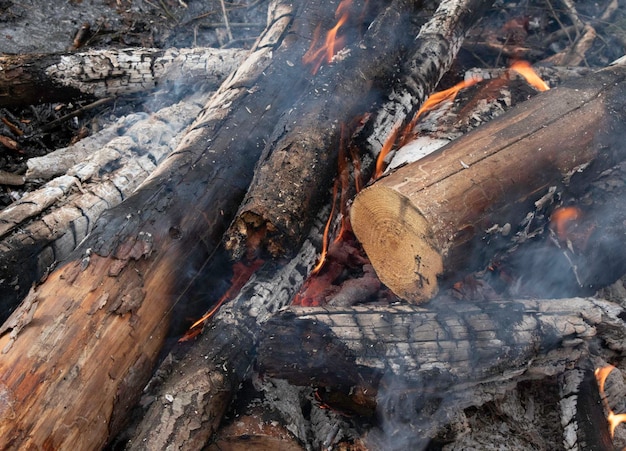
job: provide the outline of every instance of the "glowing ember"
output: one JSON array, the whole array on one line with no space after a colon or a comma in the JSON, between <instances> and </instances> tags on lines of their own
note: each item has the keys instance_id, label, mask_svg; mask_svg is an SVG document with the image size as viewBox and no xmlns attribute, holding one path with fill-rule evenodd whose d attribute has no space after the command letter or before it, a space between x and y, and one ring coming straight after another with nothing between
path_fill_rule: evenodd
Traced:
<instances>
[{"instance_id":1,"label":"glowing ember","mask_svg":"<svg viewBox=\"0 0 626 451\"><path fill-rule=\"evenodd\" d=\"M303 64L312 65L312 73L315 74L324 62L330 63L339 50L343 48L346 40L342 37L338 37L338 30L347 22L349 15L349 8L353 0L342 0L338 6L335 15L338 19L336 25L328 31L323 45L316 49L320 36L320 25L316 28L310 48L305 54L302 59Z\"/></svg>"},{"instance_id":2,"label":"glowing ember","mask_svg":"<svg viewBox=\"0 0 626 451\"><path fill-rule=\"evenodd\" d=\"M517 72L520 75L532 86L536 89L540 91L545 91L551 89L539 76L528 62L524 61L516 61L510 66L510 70Z\"/></svg>"},{"instance_id":3,"label":"glowing ember","mask_svg":"<svg viewBox=\"0 0 626 451\"><path fill-rule=\"evenodd\" d=\"M573 222L577 221L582 216L582 212L578 207L572 206L557 208L552 214L550 218L550 222L558 238L562 241L566 241L568 237L568 233Z\"/></svg>"},{"instance_id":4,"label":"glowing ember","mask_svg":"<svg viewBox=\"0 0 626 451\"><path fill-rule=\"evenodd\" d=\"M614 437L615 430L619 424L626 422L626 414L615 414L609 406L606 397L604 389L605 389L605 383L608 376L615 368L613 365L608 365L601 368L597 368L594 373L596 378L605 409L608 413L607 418L609 425L611 437Z\"/></svg>"}]
</instances>

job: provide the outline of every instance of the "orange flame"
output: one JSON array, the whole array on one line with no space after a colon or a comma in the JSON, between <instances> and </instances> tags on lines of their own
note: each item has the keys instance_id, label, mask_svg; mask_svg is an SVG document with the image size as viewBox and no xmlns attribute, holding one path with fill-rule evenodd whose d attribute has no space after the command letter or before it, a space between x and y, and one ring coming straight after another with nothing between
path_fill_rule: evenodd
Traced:
<instances>
[{"instance_id":1,"label":"orange flame","mask_svg":"<svg viewBox=\"0 0 626 451\"><path fill-rule=\"evenodd\" d=\"M540 91L545 91L550 89L546 82L542 80L529 63L525 61L516 61L510 66L509 70L517 72L520 75L532 86L536 89Z\"/></svg>"},{"instance_id":2,"label":"orange flame","mask_svg":"<svg viewBox=\"0 0 626 451\"><path fill-rule=\"evenodd\" d=\"M335 13L335 17L339 17L335 26L328 31L323 45L316 49L320 36L320 25L316 28L311 45L309 49L302 58L302 63L312 65L312 73L316 74L319 69L324 62L330 63L337 52L341 50L345 44L345 38L337 36L339 29L348 21L349 13L348 9L351 5L352 0L342 0Z\"/></svg>"},{"instance_id":3,"label":"orange flame","mask_svg":"<svg viewBox=\"0 0 626 451\"><path fill-rule=\"evenodd\" d=\"M448 100L451 101L455 99L457 95L461 90L472 86L482 81L482 78L478 77L472 77L467 80L463 80L452 87L435 93L429 96L417 112L409 124L406 128L400 145L406 144L409 140L410 133L414 128L419 118L426 112L430 111L443 102Z\"/></svg>"},{"instance_id":4,"label":"orange flame","mask_svg":"<svg viewBox=\"0 0 626 451\"><path fill-rule=\"evenodd\" d=\"M579 219L582 215L582 211L578 207L572 206L562 207L556 209L552 214L550 218L550 222L557 236L561 241L565 241L568 237L568 231L571 223Z\"/></svg>"},{"instance_id":5,"label":"orange flame","mask_svg":"<svg viewBox=\"0 0 626 451\"><path fill-rule=\"evenodd\" d=\"M251 264L247 265L242 262L238 262L233 265L233 276L231 280L231 286L217 302L212 309L201 318L192 324L184 336L179 339L179 342L185 342L197 336L201 331L200 325L202 325L215 314L224 303L232 298L244 285L250 278L255 271L260 268L264 261L260 259L256 259Z\"/></svg>"},{"instance_id":6,"label":"orange flame","mask_svg":"<svg viewBox=\"0 0 626 451\"><path fill-rule=\"evenodd\" d=\"M381 177L385 168L385 159L393 147L399 132L401 124L401 122L397 122L394 126L391 132L380 151L376 162L374 175L372 179L376 180Z\"/></svg>"},{"instance_id":7,"label":"orange flame","mask_svg":"<svg viewBox=\"0 0 626 451\"><path fill-rule=\"evenodd\" d=\"M339 184L339 180L336 178L333 188L333 200L330 214L325 226L322 239L322 248L319 260L315 267L312 270L309 276L310 277L318 273L323 267L325 262L328 249L328 245L330 229L336 207L336 201Z\"/></svg>"},{"instance_id":8,"label":"orange flame","mask_svg":"<svg viewBox=\"0 0 626 451\"><path fill-rule=\"evenodd\" d=\"M427 99L416 113L410 122L405 128L399 143L400 147L406 144L410 139L411 133L420 117L425 113L431 110L444 101L454 99L460 90L471 86L483 80L477 77L474 77L461 82L452 87L442 91L437 92L428 97ZM374 176L374 180L380 178L384 170L384 160L392 149L398 135L400 125L399 123L394 126L391 133L383 146L377 158Z\"/></svg>"},{"instance_id":9,"label":"orange flame","mask_svg":"<svg viewBox=\"0 0 626 451\"><path fill-rule=\"evenodd\" d=\"M607 419L609 426L611 437L614 437L615 430L619 424L626 422L626 413L619 414L615 414L609 406L604 390L605 388L605 383L608 376L615 368L613 365L608 365L601 368L597 368L594 373L596 378L603 402L604 407L608 413Z\"/></svg>"}]
</instances>

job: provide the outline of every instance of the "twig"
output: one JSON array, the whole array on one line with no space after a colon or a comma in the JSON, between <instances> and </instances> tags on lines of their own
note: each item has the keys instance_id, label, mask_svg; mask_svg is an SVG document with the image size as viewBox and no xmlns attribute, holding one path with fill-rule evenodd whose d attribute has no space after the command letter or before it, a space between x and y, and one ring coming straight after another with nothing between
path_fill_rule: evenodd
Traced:
<instances>
[{"instance_id":1,"label":"twig","mask_svg":"<svg viewBox=\"0 0 626 451\"><path fill-rule=\"evenodd\" d=\"M232 41L233 37L228 18L227 13L226 7L224 1L225 0L220 0L223 16L224 20L224 24L226 28L229 40Z\"/></svg>"},{"instance_id":2,"label":"twig","mask_svg":"<svg viewBox=\"0 0 626 451\"><path fill-rule=\"evenodd\" d=\"M25 176L16 174L2 170L0 170L0 185L21 186L25 184Z\"/></svg>"},{"instance_id":3,"label":"twig","mask_svg":"<svg viewBox=\"0 0 626 451\"><path fill-rule=\"evenodd\" d=\"M114 97L107 97L96 101L84 106L77 109L72 112L65 115L50 122L43 126L37 131L25 137L24 139L29 139L35 136L46 132L52 129L62 123L85 112L100 106L108 103L114 100Z\"/></svg>"}]
</instances>

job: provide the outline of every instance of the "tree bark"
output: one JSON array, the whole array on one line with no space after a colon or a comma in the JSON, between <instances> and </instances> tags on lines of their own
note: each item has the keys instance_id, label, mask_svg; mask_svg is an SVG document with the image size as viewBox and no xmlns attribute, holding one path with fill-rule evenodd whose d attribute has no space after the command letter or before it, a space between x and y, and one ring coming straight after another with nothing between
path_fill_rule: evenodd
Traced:
<instances>
[{"instance_id":1,"label":"tree bark","mask_svg":"<svg viewBox=\"0 0 626 451\"><path fill-rule=\"evenodd\" d=\"M169 49L130 48L122 50L91 50L87 52L56 54L0 55L0 107L11 107L58 101L67 102L77 98L102 98L152 90L159 85L175 90L182 79L187 88L195 83L204 83L216 88L236 69L246 56L246 50L227 50L208 48L182 49Z\"/></svg>"},{"instance_id":2,"label":"tree bark","mask_svg":"<svg viewBox=\"0 0 626 451\"><path fill-rule=\"evenodd\" d=\"M349 55L321 68L310 89L297 103L295 109L306 113L287 116L266 148L250 188L233 224L227 233L227 248L237 257L242 255L261 238L261 246L274 256L293 253L305 235L315 213L328 194L328 188L336 171L342 131L358 116L368 112L377 115L374 123L365 127L371 135L367 138L375 143L364 143L365 174L372 161L367 152L377 153L382 145L378 141L423 101L450 67L465 34L479 16L490 6L490 2L448 0L441 3L436 13L421 29L417 37L408 41L398 36L397 29L411 30L407 19L415 5L403 0L393 1L381 16L369 26L362 40L349 48ZM390 68L399 67L400 77L390 74ZM375 110L366 95L376 95Z\"/></svg>"},{"instance_id":3,"label":"tree bark","mask_svg":"<svg viewBox=\"0 0 626 451\"><path fill-rule=\"evenodd\" d=\"M616 67L601 71L595 75L540 94L483 127L475 130L425 158L400 169L363 190L356 198L350 212L353 230L364 248L382 282L400 297L415 302L431 299L438 290L438 279L462 269L472 270L472 248L494 224L519 224L552 185L563 186L578 171L584 171L592 181L594 175L622 160L624 156L618 144L624 108L624 97L619 93L626 73L623 68Z\"/></svg>"},{"instance_id":4,"label":"tree bark","mask_svg":"<svg viewBox=\"0 0 626 451\"><path fill-rule=\"evenodd\" d=\"M277 311L289 304L315 262L324 221L320 218L295 258L286 264L270 261L255 273L237 296L217 312L207 323L202 334L182 359L176 358L176 348L157 372L156 381L149 386L148 395L152 401L135 430L130 433L133 438L125 438L127 449L140 450L163 449L172 446L188 449L197 449L205 445L218 428L223 416L242 381L248 375L254 361L256 347L264 324Z\"/></svg>"},{"instance_id":5,"label":"tree bark","mask_svg":"<svg viewBox=\"0 0 626 451\"><path fill-rule=\"evenodd\" d=\"M209 96L201 93L148 116L134 114L126 117L113 126L72 146L58 150L43 157L30 159L26 180L37 181L55 177L38 189L26 193L23 197L0 212L0 270L2 277L0 284L0 321L4 321L32 286L68 256L93 228L97 220L104 211L117 205L131 194L168 154L172 152L184 134L185 129L201 111Z\"/></svg>"},{"instance_id":6,"label":"tree bark","mask_svg":"<svg viewBox=\"0 0 626 451\"><path fill-rule=\"evenodd\" d=\"M297 45L286 45L284 38L293 18L290 8L276 2L267 29L246 61L211 100L177 149L130 198L100 218L92 234L63 265L51 273L43 284L32 291L28 303L13 314L5 335L0 338L0 388L7 407L1 412L0 433L4 447L11 449L34 447L97 449L117 432L149 376L168 328L170 312L190 281L217 246L228 221L233 215L251 177L255 160L280 110L255 103L271 98L279 104L288 104L289 94L283 89L285 76L297 85L299 79L286 62L302 52ZM273 69L268 78L263 72L271 64ZM237 127L244 122L248 125L244 130ZM305 5L296 10L301 14Z\"/></svg>"}]
</instances>

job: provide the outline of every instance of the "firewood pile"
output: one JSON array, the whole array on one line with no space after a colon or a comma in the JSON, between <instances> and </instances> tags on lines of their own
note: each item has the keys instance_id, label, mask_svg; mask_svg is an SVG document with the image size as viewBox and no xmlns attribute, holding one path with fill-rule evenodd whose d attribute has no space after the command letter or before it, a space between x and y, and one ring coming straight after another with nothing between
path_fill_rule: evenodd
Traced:
<instances>
[{"instance_id":1,"label":"firewood pile","mask_svg":"<svg viewBox=\"0 0 626 451\"><path fill-rule=\"evenodd\" d=\"M523 2L368 0L247 1L237 5L219 0L203 13L199 2L161 1L151 41L128 37L134 47L113 44L115 19L80 26L64 51L0 54L0 143L6 155L0 162L0 318L0 449L8 449L384 449L622 449L626 441L626 255L624 251L626 182L626 61L626 14L617 2ZM131 24L133 7L118 0L115 10ZM245 21L263 12L263 27ZM18 5L10 19L19 24Z\"/></svg>"}]
</instances>

